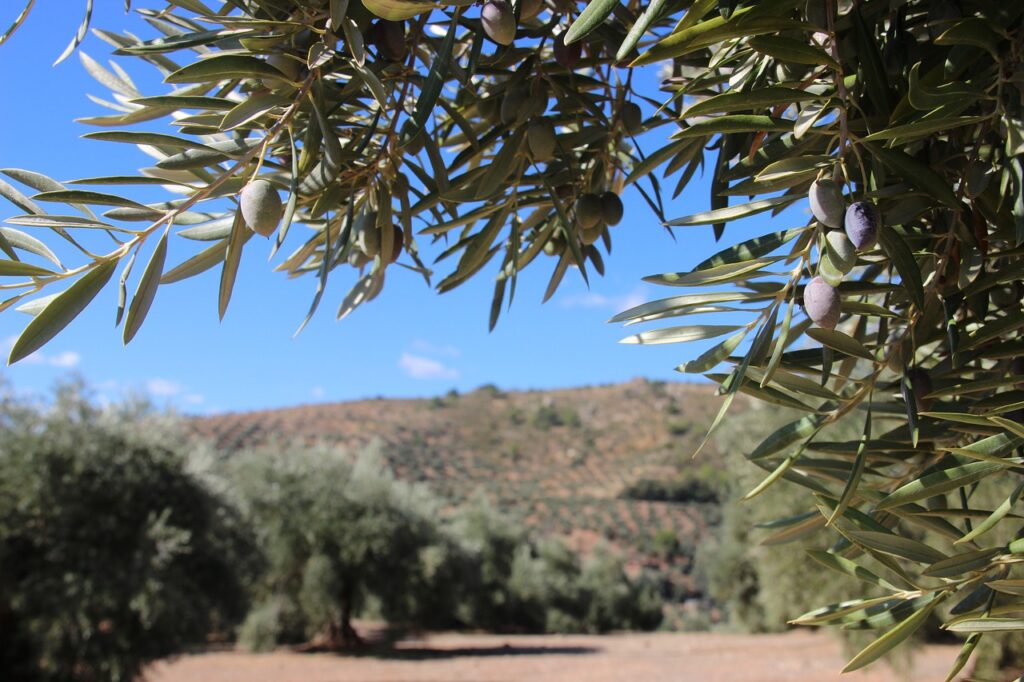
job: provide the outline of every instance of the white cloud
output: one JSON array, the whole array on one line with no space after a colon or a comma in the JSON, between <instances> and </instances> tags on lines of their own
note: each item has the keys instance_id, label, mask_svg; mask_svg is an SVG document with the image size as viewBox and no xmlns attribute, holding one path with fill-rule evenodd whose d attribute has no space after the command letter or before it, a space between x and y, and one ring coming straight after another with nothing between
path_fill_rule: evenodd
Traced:
<instances>
[{"instance_id":1,"label":"white cloud","mask_svg":"<svg viewBox=\"0 0 1024 682\"><path fill-rule=\"evenodd\" d=\"M188 391L185 386L177 382L162 378L157 377L147 380L144 384L144 390L152 396L169 399L175 399L181 403L192 406L196 406L205 402L205 396L200 393Z\"/></svg>"},{"instance_id":2,"label":"white cloud","mask_svg":"<svg viewBox=\"0 0 1024 682\"><path fill-rule=\"evenodd\" d=\"M152 378L145 382L145 390L153 396L164 397L173 397L179 395L184 391L184 387L178 383L173 381L161 378Z\"/></svg>"},{"instance_id":3,"label":"white cloud","mask_svg":"<svg viewBox=\"0 0 1024 682\"><path fill-rule=\"evenodd\" d=\"M561 298L560 303L563 307L572 308L609 309L618 312L640 305L648 300L646 293L641 287L627 294L614 296L605 295L593 292L589 292L579 295L569 295Z\"/></svg>"},{"instance_id":4,"label":"white cloud","mask_svg":"<svg viewBox=\"0 0 1024 682\"><path fill-rule=\"evenodd\" d=\"M415 340L411 345L413 350L429 355L450 357L455 358L461 356L460 349L452 345L436 345L424 340Z\"/></svg>"},{"instance_id":5,"label":"white cloud","mask_svg":"<svg viewBox=\"0 0 1024 682\"><path fill-rule=\"evenodd\" d=\"M398 365L409 377L426 380L437 379L446 379L453 380L459 377L458 371L436 360L403 352L398 361Z\"/></svg>"},{"instance_id":6,"label":"white cloud","mask_svg":"<svg viewBox=\"0 0 1024 682\"><path fill-rule=\"evenodd\" d=\"M71 369L77 367L81 361L81 357L80 353L73 351L64 351L51 355L40 350L31 354L20 361L23 364L41 365L63 369ZM13 347L17 339L17 336L10 336L5 341L5 345L8 351Z\"/></svg>"},{"instance_id":7,"label":"white cloud","mask_svg":"<svg viewBox=\"0 0 1024 682\"><path fill-rule=\"evenodd\" d=\"M325 393L326 393L325 389L321 386L315 386L311 388L310 393L313 398L318 399L324 397Z\"/></svg>"}]
</instances>

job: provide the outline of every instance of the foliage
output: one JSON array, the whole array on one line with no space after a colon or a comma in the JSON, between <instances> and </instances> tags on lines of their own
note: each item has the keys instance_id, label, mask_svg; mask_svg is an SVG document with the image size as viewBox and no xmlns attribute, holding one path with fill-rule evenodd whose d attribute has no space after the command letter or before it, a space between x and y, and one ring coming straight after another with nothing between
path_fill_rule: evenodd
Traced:
<instances>
[{"instance_id":1,"label":"foliage","mask_svg":"<svg viewBox=\"0 0 1024 682\"><path fill-rule=\"evenodd\" d=\"M523 529L479 498L449 514L441 514L439 502L422 487L398 481L383 465L378 451L371 447L354 456L328 447L303 448L269 446L237 454L225 463L225 472L266 552L269 567L255 590L257 606L250 612L239 634L243 644L259 651L283 642L317 641L332 647L358 642L352 618L370 613L397 628L475 628L489 631L550 632L601 632L611 629L654 628L660 620L660 605L646 582L630 580L622 571L622 562L605 551L581 562L579 556L557 541L534 542Z\"/></svg>"},{"instance_id":2,"label":"foliage","mask_svg":"<svg viewBox=\"0 0 1024 682\"><path fill-rule=\"evenodd\" d=\"M676 502L683 503L692 502L696 503L717 504L719 500L719 491L714 479L708 473L703 471L694 473L690 468L674 479L642 479L632 483L623 490L620 496L627 499Z\"/></svg>"},{"instance_id":3,"label":"foliage","mask_svg":"<svg viewBox=\"0 0 1024 682\"><path fill-rule=\"evenodd\" d=\"M435 518L437 503L423 488L396 481L373 449L354 458L329 447L300 448L264 448L237 454L224 464L227 477L238 496L240 505L266 553L268 567L257 590L259 604L242 628L244 642L259 649L276 642L303 641L321 635L330 646L353 643L359 638L351 623L373 598L387 622L431 625L431 620L454 609L437 609L449 576L435 575L429 553L441 542Z\"/></svg>"},{"instance_id":4,"label":"foliage","mask_svg":"<svg viewBox=\"0 0 1024 682\"><path fill-rule=\"evenodd\" d=\"M617 321L646 322L710 311L747 311L750 321L740 325L689 325L642 332L629 339L642 344L729 336L680 368L718 381L725 399L714 431L739 391L801 413L745 454L768 475L747 498L784 479L807 489L798 513L776 521L773 543L813 537L828 550L813 555L821 564L875 587L853 603L812 612L794 622L868 627L879 635L849 662L847 671L867 666L937 615L946 629L965 637L963 666L981 636L1023 629L1017 572L1024 546L1019 518L1010 514L1020 496L1023 433L1019 412L1019 331L1024 324L1018 288L1020 243L1024 242L1024 175L1019 81L1008 75L1021 60L1021 7L975 2L816 2L764 32L786 31L780 36L733 34L765 5L737 8L729 18L708 19L657 44L650 55L687 58L677 92L693 98L673 153L680 153L695 135L698 155L717 132L712 211L670 221L669 225L718 225L768 210L777 212L811 194L812 221L725 248L691 271L649 277L657 283L699 290L645 304L617 316ZM824 429L840 422L858 433L833 439ZM753 201L727 207L729 195L747 194ZM987 503L985 489L995 489L995 503Z\"/></svg>"},{"instance_id":5,"label":"foliage","mask_svg":"<svg viewBox=\"0 0 1024 682\"><path fill-rule=\"evenodd\" d=\"M1024 241L1024 143L1021 75L1024 5L986 0L684 0L645 6L593 0L576 16L577 3L554 2L535 17L515 2L519 31L509 47L489 43L473 9L403 0L352 2L230 1L219 14L192 0L141 12L164 37L149 41L103 33L119 52L150 63L178 88L170 98L144 98L125 74L88 61L88 68L117 94L119 113L86 121L117 128L179 112L176 136L110 129L94 137L144 145L157 161L139 177L90 179L81 184L174 183L184 198L146 206L110 193L68 189L42 176L10 170L8 176L41 193L31 199L5 182L0 188L25 214L9 224L47 227L60 239L100 228L119 237L116 249L70 268L25 232L5 227L3 274L14 277L8 308L57 282L74 282L57 298L27 301L35 316L12 349L12 362L26 356L62 329L96 295L123 262L124 339L129 341L148 311L159 282L173 282L222 263L218 305L224 315L248 231L231 201L257 175L289 191L278 246L294 219L314 230L278 267L290 274L317 273L316 309L331 272L351 262L362 274L337 311L340 318L379 292L392 257L404 248L407 266L430 277L414 240L413 219L426 223L419 235L447 240L439 260L459 260L436 287L445 292L500 259L490 320L493 325L520 272L544 252L558 259L545 297L551 295L570 266L601 272L616 211L603 210L601 194L634 187L668 228L710 225L720 237L727 222L796 206L809 193L815 219L725 248L690 271L651 276L651 283L699 289L639 306L614 318L630 324L663 321L698 313L726 313L725 324L693 324L643 331L626 340L644 344L727 338L680 368L720 382L725 399L714 431L739 392L804 413L746 454L769 475L750 497L783 480L805 487L803 514L779 523L783 537L831 534L822 563L888 591L888 601L832 608L800 622L867 625L881 634L846 667L863 667L905 639L933 615L966 640L961 666L987 633L1022 630L1019 565L1024 546L1018 514L1024 434L1020 418L1021 245ZM677 195L705 165L711 172L711 211L667 220L655 171L663 165ZM213 242L184 263L164 271L165 239L173 222L181 236ZM637 92L631 68L669 64L665 99ZM41 205L114 205L105 215L50 216ZM645 156L631 135L671 127L668 143ZM852 440L825 440L823 428L853 420L861 435ZM151 254L133 297L124 288L145 243ZM999 505L980 505L982 485L998 488ZM411 30L371 19L370 12L409 23ZM50 261L44 266L17 260L25 252ZM866 576L865 557L885 567Z\"/></svg>"},{"instance_id":6,"label":"foliage","mask_svg":"<svg viewBox=\"0 0 1024 682\"><path fill-rule=\"evenodd\" d=\"M5 397L0 422L0 666L12 680L133 680L147 663L205 641L209 632L226 633L245 612L245 576L252 567L252 542L235 514L187 466L181 439L169 424L132 406L106 411L92 406L77 387L65 387L46 413Z\"/></svg>"}]
</instances>

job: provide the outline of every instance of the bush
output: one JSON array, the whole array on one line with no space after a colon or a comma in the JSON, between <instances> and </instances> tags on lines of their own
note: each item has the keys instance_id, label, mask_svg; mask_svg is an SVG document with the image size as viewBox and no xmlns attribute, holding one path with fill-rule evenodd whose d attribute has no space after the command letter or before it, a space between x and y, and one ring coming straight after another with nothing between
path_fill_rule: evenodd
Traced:
<instances>
[{"instance_id":1,"label":"bush","mask_svg":"<svg viewBox=\"0 0 1024 682\"><path fill-rule=\"evenodd\" d=\"M685 471L673 480L641 479L629 485L620 493L619 497L626 499L683 503L698 503L717 504L719 500L719 486L718 482L703 474L696 474Z\"/></svg>"},{"instance_id":2,"label":"bush","mask_svg":"<svg viewBox=\"0 0 1024 682\"><path fill-rule=\"evenodd\" d=\"M137 406L102 411L89 403L78 386L61 390L52 409L45 414L7 399L3 404L0 426L0 665L10 679L124 681L134 679L148 662L178 652L190 644L203 642L211 631L227 633L246 609L242 577L252 562L252 544L235 512L189 472L181 443L172 425Z\"/></svg>"}]
</instances>

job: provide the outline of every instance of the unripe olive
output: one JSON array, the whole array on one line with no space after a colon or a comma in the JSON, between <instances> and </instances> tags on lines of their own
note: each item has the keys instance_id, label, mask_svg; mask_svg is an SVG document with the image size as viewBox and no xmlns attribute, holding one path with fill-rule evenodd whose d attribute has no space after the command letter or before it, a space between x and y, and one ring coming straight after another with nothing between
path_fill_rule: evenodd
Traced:
<instances>
[{"instance_id":1,"label":"unripe olive","mask_svg":"<svg viewBox=\"0 0 1024 682\"><path fill-rule=\"evenodd\" d=\"M522 0L520 7L520 20L526 20L532 18L539 14L543 6L543 0Z\"/></svg>"},{"instance_id":2,"label":"unripe olive","mask_svg":"<svg viewBox=\"0 0 1024 682\"><path fill-rule=\"evenodd\" d=\"M499 45L510 45L514 40L516 32L516 24L512 6L505 0L489 0L484 5L481 11L481 21L485 32L490 39Z\"/></svg>"},{"instance_id":3,"label":"unripe olive","mask_svg":"<svg viewBox=\"0 0 1024 682\"><path fill-rule=\"evenodd\" d=\"M843 227L845 206L839 184L830 179L821 179L811 183L808 195L811 211L815 218L824 226L839 229Z\"/></svg>"},{"instance_id":4,"label":"unripe olive","mask_svg":"<svg viewBox=\"0 0 1024 682\"><path fill-rule=\"evenodd\" d=\"M615 226L620 222L624 214L624 207L623 203L617 194L611 191L606 191L601 195L602 215L603 222L610 226Z\"/></svg>"},{"instance_id":5,"label":"unripe olive","mask_svg":"<svg viewBox=\"0 0 1024 682\"><path fill-rule=\"evenodd\" d=\"M601 199L598 195L591 193L585 193L578 198L575 204L575 208L577 223L581 229L585 230L597 226L601 219L603 214L603 207Z\"/></svg>"},{"instance_id":6,"label":"unripe olive","mask_svg":"<svg viewBox=\"0 0 1024 682\"><path fill-rule=\"evenodd\" d=\"M266 60L267 64L275 68L287 77L290 81L295 81L299 79L302 67L300 62L283 53L275 53L268 56Z\"/></svg>"},{"instance_id":7,"label":"unripe olive","mask_svg":"<svg viewBox=\"0 0 1024 682\"><path fill-rule=\"evenodd\" d=\"M533 158L538 161L547 161L553 157L557 145L557 141L554 129L550 122L541 120L531 124L527 130L527 139L530 152Z\"/></svg>"},{"instance_id":8,"label":"unripe olive","mask_svg":"<svg viewBox=\"0 0 1024 682\"><path fill-rule=\"evenodd\" d=\"M879 211L873 203L862 201L851 204L846 211L844 225L846 233L850 240L859 252L871 248L876 244L881 221Z\"/></svg>"},{"instance_id":9,"label":"unripe olive","mask_svg":"<svg viewBox=\"0 0 1024 682\"><path fill-rule=\"evenodd\" d=\"M529 92L526 87L521 86L510 89L501 101L500 119L503 124L510 125L514 123L525 119L525 105L529 97Z\"/></svg>"},{"instance_id":10,"label":"unripe olive","mask_svg":"<svg viewBox=\"0 0 1024 682\"><path fill-rule=\"evenodd\" d=\"M639 105L632 102L624 102L620 111L620 115L624 129L630 134L637 134L642 131L643 124L642 111Z\"/></svg>"},{"instance_id":11,"label":"unripe olive","mask_svg":"<svg viewBox=\"0 0 1024 682\"><path fill-rule=\"evenodd\" d=\"M598 224L593 227L581 230L579 233L581 243L588 246L597 242L603 233L604 229L599 221Z\"/></svg>"},{"instance_id":12,"label":"unripe olive","mask_svg":"<svg viewBox=\"0 0 1024 682\"><path fill-rule=\"evenodd\" d=\"M857 258L856 250L846 235L843 231L835 230L837 231L830 231L826 236L829 260L841 274L846 274L855 266Z\"/></svg>"},{"instance_id":13,"label":"unripe olive","mask_svg":"<svg viewBox=\"0 0 1024 682\"><path fill-rule=\"evenodd\" d=\"M404 243L404 233L398 225L393 225L393 248L390 260L391 263L395 262L401 254Z\"/></svg>"},{"instance_id":14,"label":"unripe olive","mask_svg":"<svg viewBox=\"0 0 1024 682\"><path fill-rule=\"evenodd\" d=\"M933 385L930 376L927 371L919 367L914 367L907 372L907 379L910 383L910 387L913 393L916 407L918 412L927 411L934 400L924 398L933 391Z\"/></svg>"},{"instance_id":15,"label":"unripe olive","mask_svg":"<svg viewBox=\"0 0 1024 682\"><path fill-rule=\"evenodd\" d=\"M268 236L274 233L283 214L283 204L277 191L269 181L260 179L249 182L241 191L240 198L240 206L243 219L247 226L255 232L263 236Z\"/></svg>"},{"instance_id":16,"label":"unripe olive","mask_svg":"<svg viewBox=\"0 0 1024 682\"><path fill-rule=\"evenodd\" d=\"M372 31L372 40L379 54L385 59L396 62L404 60L407 54L407 48L405 40L405 25L403 21L391 21L380 19L375 22Z\"/></svg>"},{"instance_id":17,"label":"unripe olive","mask_svg":"<svg viewBox=\"0 0 1024 682\"><path fill-rule=\"evenodd\" d=\"M376 225L377 215L377 211L371 211L359 215L356 219L354 226L356 241L356 246L365 254L371 258L376 257L380 252L380 233Z\"/></svg>"},{"instance_id":18,"label":"unripe olive","mask_svg":"<svg viewBox=\"0 0 1024 682\"><path fill-rule=\"evenodd\" d=\"M477 102L476 107L479 114L482 119L487 119L497 123L500 119L501 98L496 96L481 97Z\"/></svg>"},{"instance_id":19,"label":"unripe olive","mask_svg":"<svg viewBox=\"0 0 1024 682\"><path fill-rule=\"evenodd\" d=\"M371 262L372 258L364 253L361 249L355 248L357 249L351 249L347 259L350 265L357 269L361 269Z\"/></svg>"},{"instance_id":20,"label":"unripe olive","mask_svg":"<svg viewBox=\"0 0 1024 682\"><path fill-rule=\"evenodd\" d=\"M805 310L812 321L821 328L834 329L839 320L840 310L840 298L837 290L820 277L814 277L804 288L803 303Z\"/></svg>"},{"instance_id":21,"label":"unripe olive","mask_svg":"<svg viewBox=\"0 0 1024 682\"><path fill-rule=\"evenodd\" d=\"M561 66L569 70L573 70L579 62L582 55L582 46L578 41L567 46L564 42L564 32L554 38L553 46L553 50L555 61Z\"/></svg>"},{"instance_id":22,"label":"unripe olive","mask_svg":"<svg viewBox=\"0 0 1024 682\"><path fill-rule=\"evenodd\" d=\"M559 256L564 252L566 245L564 238L560 235L556 235L547 241L542 248L544 253L549 256Z\"/></svg>"}]
</instances>

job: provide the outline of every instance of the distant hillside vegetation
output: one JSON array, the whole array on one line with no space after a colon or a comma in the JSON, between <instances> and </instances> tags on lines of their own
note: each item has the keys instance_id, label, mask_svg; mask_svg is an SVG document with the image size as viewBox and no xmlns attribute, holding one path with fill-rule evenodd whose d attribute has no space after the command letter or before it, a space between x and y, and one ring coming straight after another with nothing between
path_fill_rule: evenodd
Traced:
<instances>
[{"instance_id":1,"label":"distant hillside vegetation","mask_svg":"<svg viewBox=\"0 0 1024 682\"><path fill-rule=\"evenodd\" d=\"M602 539L628 556L630 569L657 574L667 600L682 600L695 594L690 574L695 548L710 524L717 521L716 480L724 474L713 443L695 460L690 458L721 403L710 386L638 379L624 384L548 391L506 392L489 385L463 395L454 393L430 399L378 399L222 415L196 420L197 430L226 452L273 441L319 441L353 447L380 440L390 466L400 478L427 483L436 493L455 503L481 493L539 534L563 536L584 552ZM734 404L733 414L745 408Z\"/></svg>"}]
</instances>

